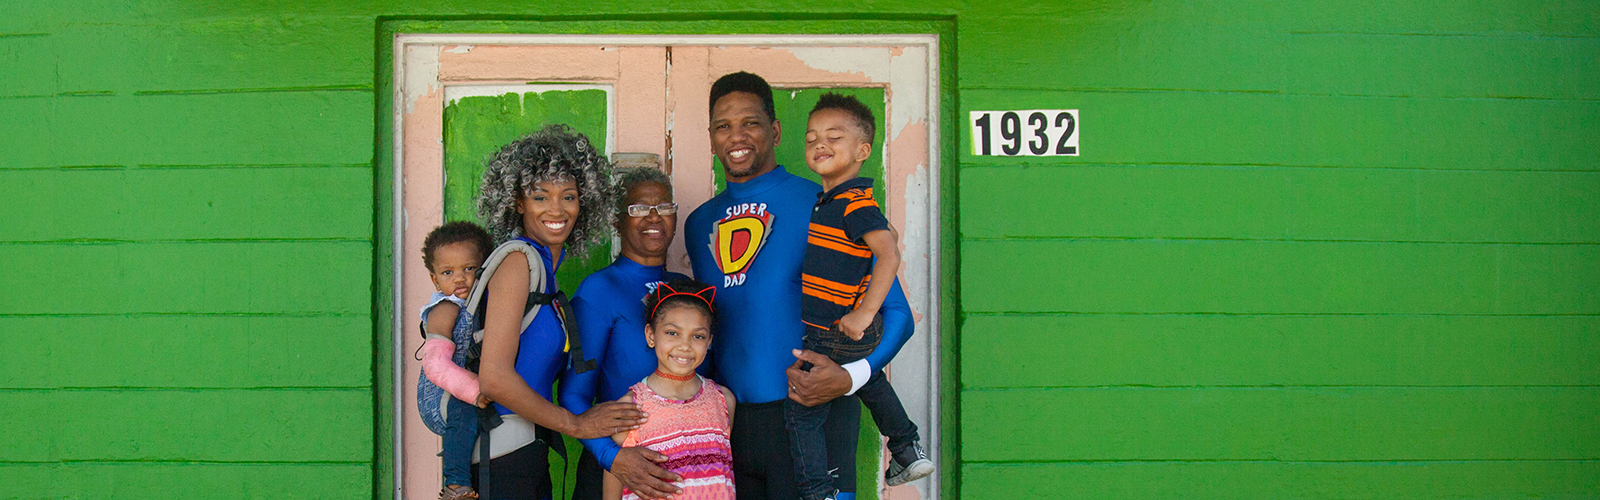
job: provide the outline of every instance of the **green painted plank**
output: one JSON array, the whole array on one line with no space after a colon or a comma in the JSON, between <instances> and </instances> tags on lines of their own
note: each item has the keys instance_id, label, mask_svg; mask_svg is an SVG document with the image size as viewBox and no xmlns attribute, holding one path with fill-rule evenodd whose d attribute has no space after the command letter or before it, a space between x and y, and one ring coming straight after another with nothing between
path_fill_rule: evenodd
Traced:
<instances>
[{"instance_id":1,"label":"green painted plank","mask_svg":"<svg viewBox=\"0 0 1600 500\"><path fill-rule=\"evenodd\" d=\"M1373 35L1367 34L1317 33L1292 36L1288 43L1286 91L1298 93L1374 95L1421 97L1489 97L1600 100L1600 65L1582 62L1600 60L1600 38L1531 38Z\"/></svg>"},{"instance_id":2,"label":"green painted plank","mask_svg":"<svg viewBox=\"0 0 1600 500\"><path fill-rule=\"evenodd\" d=\"M0 317L0 331L15 333L0 336L0 350L14 353L13 361L0 365L0 388L118 387L199 388L294 387L364 387L372 384L372 318L365 316L296 318L288 317L142 316L138 317Z\"/></svg>"},{"instance_id":3,"label":"green painted plank","mask_svg":"<svg viewBox=\"0 0 1600 500\"><path fill-rule=\"evenodd\" d=\"M1025 237L1136 237L1471 242L1600 243L1600 173L1582 172L1429 171L1403 170L1104 165L1082 165L1069 168L968 168L961 172L960 195L962 200L1002 200L1019 207L1048 207L1021 215L1011 210L968 209L962 215L962 236L970 238Z\"/></svg>"},{"instance_id":4,"label":"green painted plank","mask_svg":"<svg viewBox=\"0 0 1600 500\"><path fill-rule=\"evenodd\" d=\"M0 185L31 186L0 199L0 210L16 220L30 223L0 226L0 241L41 241L84 238L124 240L325 238L370 239L372 232L372 196L373 175L368 165L334 167L165 169L71 170L0 170Z\"/></svg>"},{"instance_id":5,"label":"green painted plank","mask_svg":"<svg viewBox=\"0 0 1600 500\"><path fill-rule=\"evenodd\" d=\"M990 461L1152 460L1284 460L1289 461L1400 460L1600 460L1600 386L1579 388L1138 388L971 390L961 392L962 454L966 463Z\"/></svg>"},{"instance_id":6,"label":"green painted plank","mask_svg":"<svg viewBox=\"0 0 1600 500\"><path fill-rule=\"evenodd\" d=\"M957 52L961 55L958 77L962 87L1147 89L1271 91L1280 89L1284 80L1286 27L1275 21L1284 8L1270 1L1242 0L1198 3L1114 1L1084 2L1036 2L1004 0L964 10L958 23Z\"/></svg>"},{"instance_id":7,"label":"green painted plank","mask_svg":"<svg viewBox=\"0 0 1600 500\"><path fill-rule=\"evenodd\" d=\"M1347 499L1351 500L1541 498L1575 499L1600 497L1600 461L1498 461L1486 462L1281 463L1265 462L972 464L962 466L961 490L963 499L1081 499L1110 498L1130 500L1184 498L1279 499Z\"/></svg>"},{"instance_id":8,"label":"green painted plank","mask_svg":"<svg viewBox=\"0 0 1600 500\"><path fill-rule=\"evenodd\" d=\"M371 87L373 75L373 20L371 16L324 16L295 11L262 12L250 17L202 18L177 22L96 24L74 24L52 32L61 53L77 55L60 59L58 68L61 91L179 91L324 87L328 86Z\"/></svg>"},{"instance_id":9,"label":"green painted plank","mask_svg":"<svg viewBox=\"0 0 1600 500\"><path fill-rule=\"evenodd\" d=\"M1058 387L1137 385L1166 386L1520 386L1600 386L1600 316L1566 317L1359 316L1106 315L1024 316L967 315L961 331L961 375L963 388Z\"/></svg>"},{"instance_id":10,"label":"green painted plank","mask_svg":"<svg viewBox=\"0 0 1600 500\"><path fill-rule=\"evenodd\" d=\"M134 498L283 499L366 498L371 496L372 468L370 464L293 464L275 463L253 464L117 463L71 463L67 464L0 464L0 475L9 479L0 485L0 498Z\"/></svg>"},{"instance_id":11,"label":"green painted plank","mask_svg":"<svg viewBox=\"0 0 1600 500\"><path fill-rule=\"evenodd\" d=\"M959 26L960 78L963 86L976 87L1289 91L1296 92L1422 96L1508 96L1593 99L1594 66L1580 63L1592 59L1600 31L1582 21L1600 19L1600 9L1581 2L1429 2L1430 5L1329 1L1289 4L1242 0L1217 2L991 2L963 14ZM1393 23L1392 16L1409 20L1406 24ZM1371 36L1395 32L1404 36Z\"/></svg>"},{"instance_id":12,"label":"green painted plank","mask_svg":"<svg viewBox=\"0 0 1600 500\"><path fill-rule=\"evenodd\" d=\"M36 166L40 159L48 158L53 155L57 138L50 133L53 124L59 120L54 114L54 98L17 98L15 99L0 99L0 116L5 116L6 120L0 120L0 169L23 168L31 158Z\"/></svg>"},{"instance_id":13,"label":"green painted plank","mask_svg":"<svg viewBox=\"0 0 1600 500\"><path fill-rule=\"evenodd\" d=\"M1600 282L1600 245L1494 245L1162 240L968 240L961 245L962 306L966 312L1254 313L1409 314L1595 314L1600 311L1600 294L1592 285Z\"/></svg>"},{"instance_id":14,"label":"green painted plank","mask_svg":"<svg viewBox=\"0 0 1600 500\"><path fill-rule=\"evenodd\" d=\"M1378 0L1320 0L1312 2L1297 2L1285 11L1284 22L1301 31L1324 31L1429 34L1445 36L1474 35L1517 37L1547 36L1562 37L1600 37L1600 7L1588 0L1428 0L1397 3Z\"/></svg>"},{"instance_id":15,"label":"green painted plank","mask_svg":"<svg viewBox=\"0 0 1600 500\"><path fill-rule=\"evenodd\" d=\"M175 390L18 391L0 393L0 420L28 432L8 433L0 439L0 462L83 461L312 461L370 462L372 458L372 392L367 389L341 390Z\"/></svg>"},{"instance_id":16,"label":"green painted plank","mask_svg":"<svg viewBox=\"0 0 1600 500\"><path fill-rule=\"evenodd\" d=\"M18 272L0 273L0 288L29 292L0 295L0 315L163 313L222 313L367 316L371 308L371 245L366 242L217 242L213 243L86 244L42 244L0 245L0 261Z\"/></svg>"},{"instance_id":17,"label":"green painted plank","mask_svg":"<svg viewBox=\"0 0 1600 500\"><path fill-rule=\"evenodd\" d=\"M14 36L0 36L0 96L55 95L57 79L56 41L54 37L42 33L38 35Z\"/></svg>"},{"instance_id":18,"label":"green painted plank","mask_svg":"<svg viewBox=\"0 0 1600 500\"><path fill-rule=\"evenodd\" d=\"M194 95L162 95L70 96L45 99L0 99L5 112L17 112L25 116L49 116L49 121L0 121L0 150L14 151L0 168L26 168L97 165L249 165L274 164L314 165L370 163L373 155L373 93L362 91L315 91L311 92L268 92Z\"/></svg>"},{"instance_id":19,"label":"green painted plank","mask_svg":"<svg viewBox=\"0 0 1600 500\"><path fill-rule=\"evenodd\" d=\"M962 91L957 133L961 137L960 160L963 164L1222 164L1424 169L1594 171L1600 168L1600 141L1594 140L1592 131L1600 129L1600 101L1579 102L1491 99L1370 98L1242 93L1029 91L967 89ZM970 110L1080 109L1080 157L977 157L972 154Z\"/></svg>"}]
</instances>

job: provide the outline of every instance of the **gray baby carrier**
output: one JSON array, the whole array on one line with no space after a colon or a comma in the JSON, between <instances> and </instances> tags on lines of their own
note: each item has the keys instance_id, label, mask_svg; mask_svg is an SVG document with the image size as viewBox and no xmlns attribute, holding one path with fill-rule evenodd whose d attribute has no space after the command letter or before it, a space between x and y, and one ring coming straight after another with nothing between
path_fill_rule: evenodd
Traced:
<instances>
[{"instance_id":1,"label":"gray baby carrier","mask_svg":"<svg viewBox=\"0 0 1600 500\"><path fill-rule=\"evenodd\" d=\"M472 341L465 353L465 368L474 373L479 372L487 304L487 280L513 251L523 253L529 264L529 291L519 331L526 330L544 305L554 306L569 344L568 359L577 373L593 370L598 362L584 358L575 327L571 323L573 316L564 292L545 293L547 283L540 253L525 240L513 239L498 246L478 271L477 278L458 319L455 329L470 331ZM509 450L493 453L492 438L499 437L524 442L530 434L537 441L544 441L562 457L566 457L564 441L554 432L518 418L515 425L501 426L505 421L492 406L477 410L479 419L479 437L477 445L477 464L487 464L491 458ZM443 434L451 395L423 377L418 382L418 407L428 428L437 434ZM489 498L490 480L487 466L481 466L478 491L481 498ZM423 330L424 337L432 338L444 337Z\"/></svg>"}]
</instances>

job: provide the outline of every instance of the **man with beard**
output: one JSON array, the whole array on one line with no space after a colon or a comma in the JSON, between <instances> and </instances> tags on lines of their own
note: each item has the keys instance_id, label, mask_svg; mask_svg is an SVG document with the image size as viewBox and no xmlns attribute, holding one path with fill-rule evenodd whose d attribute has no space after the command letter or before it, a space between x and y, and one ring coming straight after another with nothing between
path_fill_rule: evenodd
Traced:
<instances>
[{"instance_id":1,"label":"man with beard","mask_svg":"<svg viewBox=\"0 0 1600 500\"><path fill-rule=\"evenodd\" d=\"M844 396L843 404L833 404L825 429L830 466L842 498L853 498L855 489L855 453L861 407L851 395L889 362L912 333L914 320L897 281L881 308L885 328L880 345L865 359L842 366L817 353L799 350L805 330L801 318L801 266L807 245L809 218L821 192L820 185L789 173L776 162L775 150L780 141L781 124L776 120L771 88L760 76L741 72L723 76L711 88L711 145L723 166L727 188L692 212L686 223L686 245L696 279L718 286L715 303L718 313L717 340L710 353L716 379L730 388L739 400L732 431L733 463L739 499L799 499L782 402L788 398L811 407ZM814 365L808 372L800 369L802 361Z\"/></svg>"}]
</instances>

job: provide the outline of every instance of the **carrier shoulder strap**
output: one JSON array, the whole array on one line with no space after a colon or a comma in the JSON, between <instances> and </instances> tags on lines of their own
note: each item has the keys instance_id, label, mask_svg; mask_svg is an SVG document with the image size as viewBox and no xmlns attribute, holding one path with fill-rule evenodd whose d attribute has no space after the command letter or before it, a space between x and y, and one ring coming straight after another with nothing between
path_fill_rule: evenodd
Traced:
<instances>
[{"instance_id":1,"label":"carrier shoulder strap","mask_svg":"<svg viewBox=\"0 0 1600 500\"><path fill-rule=\"evenodd\" d=\"M552 294L535 292L529 294L529 303L547 304L554 306L567 340L567 347L570 362L575 373L584 373L597 368L597 360L584 357L581 341L581 335L577 335L576 317L572 309L570 301L564 291L558 291Z\"/></svg>"}]
</instances>

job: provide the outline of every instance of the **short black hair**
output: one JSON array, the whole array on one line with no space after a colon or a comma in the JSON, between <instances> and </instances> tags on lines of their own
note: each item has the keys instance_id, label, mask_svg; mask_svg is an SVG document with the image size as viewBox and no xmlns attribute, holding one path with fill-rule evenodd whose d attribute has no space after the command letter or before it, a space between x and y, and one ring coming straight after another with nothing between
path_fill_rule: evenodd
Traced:
<instances>
[{"instance_id":1,"label":"short black hair","mask_svg":"<svg viewBox=\"0 0 1600 500\"><path fill-rule=\"evenodd\" d=\"M433 272L434 256L436 249L446 245L463 242L469 242L475 244L480 261L485 260L493 249L492 241L488 232L482 227L472 222L464 221L453 221L442 225L431 231L425 238L423 246L423 257L424 263L429 272Z\"/></svg>"},{"instance_id":2,"label":"short black hair","mask_svg":"<svg viewBox=\"0 0 1600 500\"><path fill-rule=\"evenodd\" d=\"M653 290L644 299L648 323L654 325L666 311L679 307L687 307L697 310L706 316L709 330L715 330L715 313L711 304L715 295L715 288L705 283L691 279L678 279L665 282L658 282Z\"/></svg>"},{"instance_id":3,"label":"short black hair","mask_svg":"<svg viewBox=\"0 0 1600 500\"><path fill-rule=\"evenodd\" d=\"M714 114L714 110L717 103L722 97L734 92L744 92L752 94L760 98L769 121L776 121L775 107L772 90L770 86L764 79L757 75L742 71L722 76L713 84L710 93L709 108L708 113Z\"/></svg>"},{"instance_id":4,"label":"short black hair","mask_svg":"<svg viewBox=\"0 0 1600 500\"><path fill-rule=\"evenodd\" d=\"M875 118L871 110L853 96L847 96L831 92L821 95L817 104L810 112L809 116L826 109L836 109L850 114L863 132L869 145L873 144L875 133Z\"/></svg>"}]
</instances>

